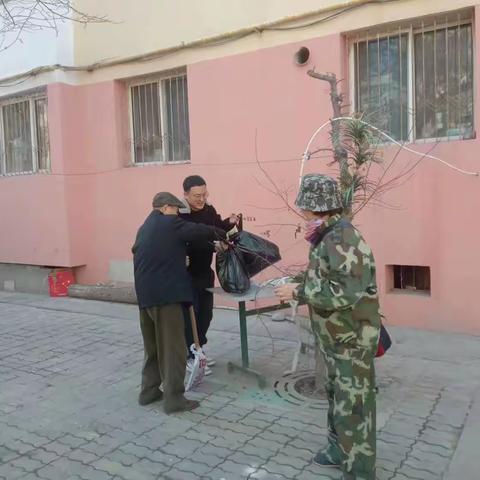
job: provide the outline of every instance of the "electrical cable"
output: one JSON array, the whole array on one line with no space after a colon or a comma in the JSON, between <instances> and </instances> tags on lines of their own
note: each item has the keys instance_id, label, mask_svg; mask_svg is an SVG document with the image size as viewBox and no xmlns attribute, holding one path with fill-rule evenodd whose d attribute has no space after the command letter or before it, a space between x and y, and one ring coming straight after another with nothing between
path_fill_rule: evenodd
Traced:
<instances>
[{"instance_id":1,"label":"electrical cable","mask_svg":"<svg viewBox=\"0 0 480 480\"><path fill-rule=\"evenodd\" d=\"M18 85L31 78L41 74L59 70L66 72L92 72L99 69L136 63L152 61L187 49L206 48L218 46L237 41L253 34L260 35L264 32L273 31L289 31L307 28L323 23L364 6L375 4L385 4L405 0L360 0L357 4L347 5L351 2L346 2L347 6L343 8L333 6L310 12L293 17L277 20L267 24L244 28L236 32L220 34L213 37L182 43L172 47L168 47L157 51L116 60L104 60L83 66L72 66L59 64L37 67L23 73L0 79L0 87L9 87ZM296 25L282 27L277 25L284 23L293 22L298 19L322 14L336 9L334 13L313 21ZM18 83L4 83L23 79Z\"/></svg>"}]
</instances>

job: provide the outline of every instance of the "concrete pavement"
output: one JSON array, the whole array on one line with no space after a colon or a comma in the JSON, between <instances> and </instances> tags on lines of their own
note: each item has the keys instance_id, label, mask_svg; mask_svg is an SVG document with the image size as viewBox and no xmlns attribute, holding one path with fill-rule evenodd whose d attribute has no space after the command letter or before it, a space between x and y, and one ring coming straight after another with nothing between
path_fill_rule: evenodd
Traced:
<instances>
[{"instance_id":1,"label":"concrete pavement","mask_svg":"<svg viewBox=\"0 0 480 480\"><path fill-rule=\"evenodd\" d=\"M209 480L266 479L338 479L340 475L336 469L323 469L310 463L312 456L326 441L326 400L304 397L294 388L303 378L311 375L312 357L303 358L297 375L284 375L292 360L297 334L293 324L271 322L268 316L249 319L250 354L253 367L267 375L268 389L259 390L255 382L241 374L229 375L226 370L226 362L240 359L238 320L234 311L216 310L208 353L218 360L213 373L192 396L201 400L201 407L194 412L175 416L164 416L159 403L145 408L137 405L142 349L136 307L74 299L54 299L43 296L0 292L0 479L93 480L205 479ZM377 362L379 392L378 403L378 480L479 480L476 463L480 438L480 337L391 328L396 342L391 351Z\"/></svg>"}]
</instances>

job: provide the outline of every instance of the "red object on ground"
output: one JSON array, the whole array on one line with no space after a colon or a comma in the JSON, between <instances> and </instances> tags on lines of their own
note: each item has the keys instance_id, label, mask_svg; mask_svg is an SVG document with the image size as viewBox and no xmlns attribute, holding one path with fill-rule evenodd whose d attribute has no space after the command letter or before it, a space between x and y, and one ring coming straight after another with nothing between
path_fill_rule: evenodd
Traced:
<instances>
[{"instance_id":1,"label":"red object on ground","mask_svg":"<svg viewBox=\"0 0 480 480\"><path fill-rule=\"evenodd\" d=\"M52 297L62 297L68 295L68 287L74 283L74 278L73 273L69 270L57 270L50 273L48 278L50 295Z\"/></svg>"}]
</instances>

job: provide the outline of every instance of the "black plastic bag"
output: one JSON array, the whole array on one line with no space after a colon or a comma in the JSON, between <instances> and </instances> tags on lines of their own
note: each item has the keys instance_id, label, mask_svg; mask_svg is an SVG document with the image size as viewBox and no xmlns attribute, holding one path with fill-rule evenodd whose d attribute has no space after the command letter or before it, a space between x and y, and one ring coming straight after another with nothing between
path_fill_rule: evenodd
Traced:
<instances>
[{"instance_id":1,"label":"black plastic bag","mask_svg":"<svg viewBox=\"0 0 480 480\"><path fill-rule=\"evenodd\" d=\"M236 247L241 253L247 273L250 278L256 275L268 267L282 259L277 245L263 238L248 232L242 231L233 237L233 241Z\"/></svg>"},{"instance_id":2,"label":"black plastic bag","mask_svg":"<svg viewBox=\"0 0 480 480\"><path fill-rule=\"evenodd\" d=\"M235 246L231 246L229 249L223 252L218 252L216 256L216 271L219 282L224 291L235 294L242 294L247 292L250 288L250 280L248 275L241 255Z\"/></svg>"}]
</instances>

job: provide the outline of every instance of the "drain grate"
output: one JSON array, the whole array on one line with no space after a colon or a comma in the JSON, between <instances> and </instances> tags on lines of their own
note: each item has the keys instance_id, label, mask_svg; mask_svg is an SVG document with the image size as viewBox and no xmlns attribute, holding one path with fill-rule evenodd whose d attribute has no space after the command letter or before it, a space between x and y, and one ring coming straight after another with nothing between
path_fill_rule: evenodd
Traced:
<instances>
[{"instance_id":1,"label":"drain grate","mask_svg":"<svg viewBox=\"0 0 480 480\"><path fill-rule=\"evenodd\" d=\"M315 388L315 376L314 372L310 370L298 371L292 374L287 374L274 383L274 388L275 394L283 400L291 404L308 408L315 410L328 410L328 405L322 385L318 392Z\"/></svg>"}]
</instances>

